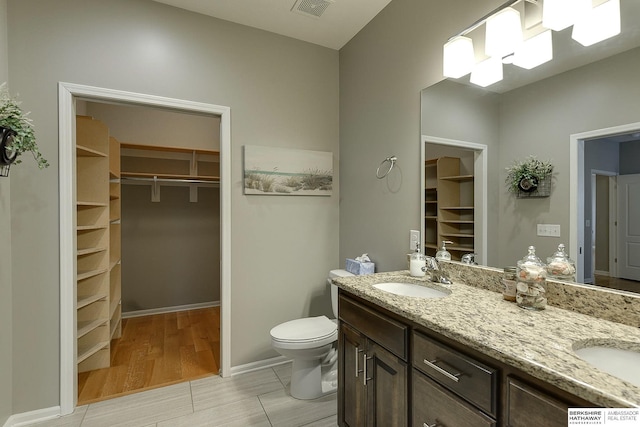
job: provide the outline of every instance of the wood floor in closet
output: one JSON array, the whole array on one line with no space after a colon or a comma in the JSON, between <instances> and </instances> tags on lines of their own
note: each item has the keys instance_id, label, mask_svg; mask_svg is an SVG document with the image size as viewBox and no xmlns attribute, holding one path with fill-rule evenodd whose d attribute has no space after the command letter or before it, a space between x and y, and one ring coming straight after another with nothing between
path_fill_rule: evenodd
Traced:
<instances>
[{"instance_id":1,"label":"wood floor in closet","mask_svg":"<svg viewBox=\"0 0 640 427\"><path fill-rule=\"evenodd\" d=\"M122 337L111 342L111 367L78 374L78 406L102 400L212 375L218 374L220 362L220 307L202 309L123 319Z\"/></svg>"}]
</instances>

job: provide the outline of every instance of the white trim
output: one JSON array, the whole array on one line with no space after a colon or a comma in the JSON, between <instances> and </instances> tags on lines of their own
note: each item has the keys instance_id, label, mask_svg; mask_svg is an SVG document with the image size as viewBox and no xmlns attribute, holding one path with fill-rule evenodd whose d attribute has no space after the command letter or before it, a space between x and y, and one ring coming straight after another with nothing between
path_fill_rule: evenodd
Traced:
<instances>
[{"instance_id":1,"label":"white trim","mask_svg":"<svg viewBox=\"0 0 640 427\"><path fill-rule=\"evenodd\" d=\"M210 302L198 303L183 305L167 307L163 307L151 309L139 310L127 312L122 312L122 318L133 318L152 315L162 314L192 310L215 307L221 306L219 301L212 301Z\"/></svg>"},{"instance_id":2,"label":"white trim","mask_svg":"<svg viewBox=\"0 0 640 427\"><path fill-rule=\"evenodd\" d=\"M570 244L569 251L570 258L576 261L576 280L580 283L584 281L584 251L579 251L584 245L584 141L591 139L617 135L636 131L640 129L640 122L599 129L570 135L570 164L570 172L569 203L570 207L569 222L569 240Z\"/></svg>"},{"instance_id":3,"label":"white trim","mask_svg":"<svg viewBox=\"0 0 640 427\"><path fill-rule=\"evenodd\" d=\"M608 271L594 270L594 275L609 277L610 277L610 272Z\"/></svg>"},{"instance_id":4,"label":"white trim","mask_svg":"<svg viewBox=\"0 0 640 427\"><path fill-rule=\"evenodd\" d=\"M474 215L476 223L480 223L481 236L480 249L476 245L477 263L483 265L487 264L488 242L488 204L487 200L488 192L488 146L484 144L450 139L426 135L422 135L421 140L421 166L420 164L421 181L420 185L421 191L421 212L420 216L421 228L421 238L424 246L424 236L425 232L424 225L425 210L424 187L425 180L424 163L426 159L426 153L425 144L430 143L472 150L475 152L476 156L474 160L474 176L482 178L479 180L474 180L474 198L476 207ZM477 220L480 215L480 221Z\"/></svg>"},{"instance_id":5,"label":"white trim","mask_svg":"<svg viewBox=\"0 0 640 427\"><path fill-rule=\"evenodd\" d=\"M610 277L618 277L617 255L618 251L618 230L617 223L618 225L617 186L617 176L610 176L609 179L609 273L608 271Z\"/></svg>"},{"instance_id":6,"label":"white trim","mask_svg":"<svg viewBox=\"0 0 640 427\"><path fill-rule=\"evenodd\" d=\"M239 375L255 371L262 369L280 365L291 362L293 361L283 356L278 356L276 357L262 360L242 365L235 366L231 368L231 376Z\"/></svg>"},{"instance_id":7,"label":"white trim","mask_svg":"<svg viewBox=\"0 0 640 427\"><path fill-rule=\"evenodd\" d=\"M229 107L144 94L60 82L58 86L59 122L60 248L60 410L63 416L72 413L77 401L77 380L75 358L76 351L75 292L75 209L73 209L75 197L74 185L75 167L75 98L92 100L171 108L183 111L204 113L221 116L220 140L221 174L220 194L221 200L221 345L221 377L230 373L231 337L230 315L231 301L231 141L230 116L231 112Z\"/></svg>"},{"instance_id":8,"label":"white trim","mask_svg":"<svg viewBox=\"0 0 640 427\"><path fill-rule=\"evenodd\" d=\"M3 427L16 427L25 426L44 421L55 419L59 417L61 412L59 406L54 406L56 407L45 408L13 415L8 418Z\"/></svg>"}]
</instances>

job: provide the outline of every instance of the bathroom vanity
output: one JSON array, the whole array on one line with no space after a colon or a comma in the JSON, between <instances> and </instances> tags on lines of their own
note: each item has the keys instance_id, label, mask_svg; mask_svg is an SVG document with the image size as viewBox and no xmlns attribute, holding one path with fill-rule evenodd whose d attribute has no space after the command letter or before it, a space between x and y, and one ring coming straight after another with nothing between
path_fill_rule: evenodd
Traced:
<instances>
[{"instance_id":1,"label":"bathroom vanity","mask_svg":"<svg viewBox=\"0 0 640 427\"><path fill-rule=\"evenodd\" d=\"M385 292L372 285L384 282L414 283L432 287L439 285L411 277L405 271L339 279L339 367L338 420L339 426L438 426L442 427L511 426L567 426L567 408L580 407L631 407L640 405L640 387L598 370L576 356L574 349L588 341L607 340L640 346L640 329L551 306L540 312L526 311L503 299L500 293L455 282L446 289L450 294L437 298L415 298Z\"/></svg>"}]
</instances>

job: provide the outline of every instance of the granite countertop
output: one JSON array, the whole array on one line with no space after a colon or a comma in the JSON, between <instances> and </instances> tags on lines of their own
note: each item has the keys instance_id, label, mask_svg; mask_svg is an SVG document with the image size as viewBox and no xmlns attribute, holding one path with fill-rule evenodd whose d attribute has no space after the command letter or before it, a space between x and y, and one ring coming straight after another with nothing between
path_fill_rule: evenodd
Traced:
<instances>
[{"instance_id":1,"label":"granite countertop","mask_svg":"<svg viewBox=\"0 0 640 427\"><path fill-rule=\"evenodd\" d=\"M364 299L507 364L515 367L537 378L603 407L640 407L640 387L636 386L595 368L581 359L573 352L573 348L584 347L592 343L605 344L609 343L640 351L640 328L630 326L550 306L541 311L530 311L519 308L515 303L504 300L502 294L455 282L450 285L440 285L421 278L410 277L408 270L334 279L339 288ZM451 294L443 298L426 299L400 296L376 289L373 284L393 281L422 284L433 287L450 289Z\"/></svg>"}]
</instances>

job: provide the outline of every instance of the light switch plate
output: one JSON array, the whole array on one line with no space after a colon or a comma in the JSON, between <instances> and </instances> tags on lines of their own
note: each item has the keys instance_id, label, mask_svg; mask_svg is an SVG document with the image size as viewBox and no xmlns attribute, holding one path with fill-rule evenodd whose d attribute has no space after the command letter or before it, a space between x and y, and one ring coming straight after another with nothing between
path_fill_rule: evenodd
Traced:
<instances>
[{"instance_id":1,"label":"light switch plate","mask_svg":"<svg viewBox=\"0 0 640 427\"><path fill-rule=\"evenodd\" d=\"M560 225L554 224L537 224L537 236L554 237L561 237Z\"/></svg>"},{"instance_id":2,"label":"light switch plate","mask_svg":"<svg viewBox=\"0 0 640 427\"><path fill-rule=\"evenodd\" d=\"M420 231L416 230L410 230L410 250L415 251L417 245L419 244L420 240Z\"/></svg>"}]
</instances>

